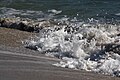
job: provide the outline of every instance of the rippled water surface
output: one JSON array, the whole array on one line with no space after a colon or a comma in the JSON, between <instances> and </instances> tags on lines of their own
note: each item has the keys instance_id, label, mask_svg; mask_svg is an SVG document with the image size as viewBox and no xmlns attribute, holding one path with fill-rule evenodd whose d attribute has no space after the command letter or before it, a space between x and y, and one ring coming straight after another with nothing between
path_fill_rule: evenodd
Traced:
<instances>
[{"instance_id":1,"label":"rippled water surface","mask_svg":"<svg viewBox=\"0 0 120 80\"><path fill-rule=\"evenodd\" d=\"M8 7L18 9L31 10L35 10L44 11L44 12L48 10L54 9L58 10L62 10L61 16L62 15L67 15L71 17L78 16L81 18L85 18L98 17L115 18L119 18L118 14L116 17L115 13L116 14L120 13L120 1L118 0L0 0L0 6L3 7Z\"/></svg>"}]
</instances>

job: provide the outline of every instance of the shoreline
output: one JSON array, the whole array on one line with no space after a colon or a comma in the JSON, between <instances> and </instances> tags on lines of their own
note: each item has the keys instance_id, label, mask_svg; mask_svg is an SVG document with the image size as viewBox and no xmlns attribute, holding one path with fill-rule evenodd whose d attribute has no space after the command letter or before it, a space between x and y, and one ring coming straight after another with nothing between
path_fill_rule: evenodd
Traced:
<instances>
[{"instance_id":1,"label":"shoreline","mask_svg":"<svg viewBox=\"0 0 120 80\"><path fill-rule=\"evenodd\" d=\"M58 75L61 71L61 69L64 74L65 77L65 75L68 76L72 74L75 74L71 77L70 77L65 78L69 80L70 80L74 79L72 77L74 77L79 77L75 79L78 80L80 79L80 77L84 80L88 79L91 80L98 80L96 79L104 80L119 80L119 77L114 77L101 74L97 74L93 72L89 72L82 70L73 70L71 69L58 67L52 66L52 65L51 63L52 69L58 70L60 71L52 71L49 67L47 68L53 72L51 73L53 76L54 77L48 76L46 77L54 78L52 79L56 78L54 75L54 73L58 73ZM8 45L8 43L4 42L3 41L3 46L1 43L0 45L0 50L5 51L13 52L14 53L19 54L32 55L37 56L44 57L48 58L48 56L46 56L43 54L41 54L37 51L31 50L26 48L22 46L22 44L16 46L16 44L18 44L17 42L13 42L11 43L14 45ZM11 29L2 28L2 32L3 30L2 35L4 32L4 35L9 35L13 36L17 34L21 34L20 33L24 34L24 36L29 34L33 34L31 33L22 31ZM39 77L40 77L39 75L40 74L41 75L45 76L43 75L47 75L49 74L45 72L45 74L41 74L41 72L39 72L39 74L37 74L36 73L35 71L33 74L34 76L34 74L38 75ZM60 76L59 75L58 80L61 80L62 76ZM10 76L7 74L7 75L3 74L6 76ZM14 75L10 75L12 76L16 76L16 74ZM49 58L54 59L56 58L52 58L51 57ZM25 77L21 75L20 77ZM23 38L26 39L27 39L27 37ZM18 38L16 38L16 41L17 41ZM0 27L0 31L1 33L1 29ZM36 60L38 59L34 59L32 60ZM44 80L44 78L46 79L44 76L43 78ZM15 80L14 78L11 80ZM11 33L11 30L13 32ZM21 74L23 74L22 71ZM10 35L12 34L13 34L14 35ZM44 64L43 66L45 67ZM68 73L70 72L71 74ZM1 38L0 41L1 42ZM9 42L11 42L10 40ZM17 64L19 64L18 62ZM40 67L39 65L38 67ZM14 73L16 73L15 71ZM30 75L29 73L28 75ZM4 78L3 76L2 78ZM35 80L37 80L36 78ZM52 80L51 78L50 80ZM9 37L10 39L10 36ZM44 62L44 59L43 60ZM69 74L66 74L67 73ZM101 78L102 76L102 79Z\"/></svg>"},{"instance_id":2,"label":"shoreline","mask_svg":"<svg viewBox=\"0 0 120 80\"><path fill-rule=\"evenodd\" d=\"M37 28L39 32L40 30L44 32L46 30L50 30L54 32L55 31L59 31L61 27L65 28L66 32L70 35L71 34L70 31L73 30L73 35L74 34L77 34L74 31L74 26L72 27L68 24L61 25L52 23L52 25L50 21L41 21L35 22L32 20L26 20L28 19L20 20L23 18L17 19L18 18L13 19L5 18L5 19L1 20L3 19L0 20L1 25L0 26L1 26L0 31L1 32L0 37L1 35L0 44L3 45L4 45L4 50L8 50L5 48L9 48L7 46L11 47L9 49L9 50L22 53L26 54L30 54L40 56L46 56L42 54L41 55L39 51L33 51L38 48L39 44L37 47L37 45L33 45L33 46L31 49L31 46L29 47L29 44L27 48L28 48L30 49L27 49L22 45L22 41L30 39L30 37L35 36L38 32L35 31ZM98 43L97 42L95 46L100 46L102 50L100 50L104 52L102 53L106 53L107 52L111 54L111 52L114 52L115 54L119 54L119 51L120 45L116 43L119 43L119 38L117 42L116 40L109 44L108 42L108 44L103 42L104 43L100 43L100 41L98 36ZM87 34L89 35L85 34L87 35L83 34L84 38L83 36L81 39L85 38L88 39L88 44L90 40L91 41L95 36L95 34L89 33ZM94 25L83 24L82 26L83 30L85 27L88 27L88 29L85 29L89 31L89 28L94 27ZM119 34L115 33L108 36L111 38L116 36L119 37L120 35L120 34ZM102 39L101 37L100 39L102 40L106 40L108 39L104 34ZM100 24L97 28L97 29L101 29L101 28ZM108 30L109 28L110 27L112 26L108 26ZM29 50L32 49L32 48L36 48L32 50ZM116 29L118 33L119 30ZM90 35L91 35L93 36L87 36ZM105 37L107 38L105 39L104 39ZM55 26L50 26L53 25ZM53 27L54 29L51 28ZM106 30L107 32L107 27ZM97 41L97 38L95 38L96 39ZM104 27L103 25L102 27ZM42 35L44 35L43 33ZM14 48L15 46L15 50ZM117 53L116 51L117 49ZM93 56L92 54L91 56ZM117 44L114 44L115 43Z\"/></svg>"}]
</instances>

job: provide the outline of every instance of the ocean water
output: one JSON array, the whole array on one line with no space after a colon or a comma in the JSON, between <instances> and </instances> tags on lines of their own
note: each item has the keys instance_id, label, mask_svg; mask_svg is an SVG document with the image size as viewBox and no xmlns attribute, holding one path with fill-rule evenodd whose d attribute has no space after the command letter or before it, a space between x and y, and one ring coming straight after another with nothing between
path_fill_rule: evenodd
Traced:
<instances>
[{"instance_id":1,"label":"ocean water","mask_svg":"<svg viewBox=\"0 0 120 80\"><path fill-rule=\"evenodd\" d=\"M0 7L5 7L17 9L22 10L30 10L47 12L49 10L54 9L60 11L58 10L62 11L62 13L58 15L66 15L70 17L74 17L76 16L83 19L92 18L97 18L99 17L104 18L108 18L110 19L115 18L119 18L119 15L115 15L119 13L120 13L120 1L118 0L0 0Z\"/></svg>"},{"instance_id":2,"label":"ocean water","mask_svg":"<svg viewBox=\"0 0 120 80\"><path fill-rule=\"evenodd\" d=\"M39 35L29 40L23 41L25 47L32 49L37 50L41 53L46 55L47 56L56 57L62 60L60 63L52 64L56 66L80 70L92 71L108 75L116 76L120 76L120 23L120 1L118 0L65 0L43 0L45 1L39 0L0 0L0 17L21 17L33 19L38 21L39 25L36 27L44 27L40 31Z\"/></svg>"}]
</instances>

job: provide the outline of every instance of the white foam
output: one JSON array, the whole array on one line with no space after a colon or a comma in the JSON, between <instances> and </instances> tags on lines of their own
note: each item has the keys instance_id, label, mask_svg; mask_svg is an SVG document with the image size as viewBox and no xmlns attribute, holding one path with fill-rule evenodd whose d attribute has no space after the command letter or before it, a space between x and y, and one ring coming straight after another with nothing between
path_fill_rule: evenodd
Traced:
<instances>
[{"instance_id":1,"label":"white foam","mask_svg":"<svg viewBox=\"0 0 120 80\"><path fill-rule=\"evenodd\" d=\"M57 57L62 59L63 60L59 63L53 65L64 67L75 69L83 69L87 71L92 71L113 75L119 76L120 74L120 65L119 67L120 61L120 53L110 52L105 51L106 49L105 45L114 43L115 44L119 45L120 43L119 38L120 40L120 36L117 36L118 33L119 35L118 27L119 29L119 26L109 25L98 24L96 25L88 23L86 24L82 22L78 22L76 23L72 22L72 23L67 20L64 21L64 22L66 21L66 24L57 26L50 26L53 28L48 28L52 30L43 33L42 30L40 34L40 35L36 41L32 42L31 41L27 43L28 47L32 47L28 46L31 45L37 48L40 52L44 52L46 54ZM58 30L52 29L55 27L60 27L60 29ZM61 24L62 22L62 20L58 20L60 21ZM116 44L115 41L118 40L118 41ZM110 47L107 47L108 51ZM79 28L76 30L74 29Z\"/></svg>"},{"instance_id":2,"label":"white foam","mask_svg":"<svg viewBox=\"0 0 120 80\"><path fill-rule=\"evenodd\" d=\"M120 16L120 13L118 13L114 15Z\"/></svg>"},{"instance_id":3,"label":"white foam","mask_svg":"<svg viewBox=\"0 0 120 80\"><path fill-rule=\"evenodd\" d=\"M0 17L3 17L1 18L6 17L18 17L29 18L33 19L44 20L49 19L53 17L53 15L47 14L43 13L45 12L39 11L25 10L19 10L11 8L1 7L3 8L0 8L1 13L0 11Z\"/></svg>"},{"instance_id":4,"label":"white foam","mask_svg":"<svg viewBox=\"0 0 120 80\"><path fill-rule=\"evenodd\" d=\"M54 9L50 10L47 11L50 12L51 12L55 14L59 14L63 12L61 11L62 10L58 11Z\"/></svg>"}]
</instances>

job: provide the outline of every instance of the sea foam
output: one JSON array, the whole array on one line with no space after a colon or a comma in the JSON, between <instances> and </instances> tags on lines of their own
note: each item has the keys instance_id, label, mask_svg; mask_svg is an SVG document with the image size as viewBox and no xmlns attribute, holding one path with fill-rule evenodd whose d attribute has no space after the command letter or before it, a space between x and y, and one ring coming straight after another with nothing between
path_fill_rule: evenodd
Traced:
<instances>
[{"instance_id":1,"label":"sea foam","mask_svg":"<svg viewBox=\"0 0 120 80\"><path fill-rule=\"evenodd\" d=\"M26 46L30 48L35 47L41 53L51 56L57 57L63 60L59 63L54 64L52 65L63 67L75 69L82 69L88 71L92 71L102 73L109 75L118 76L120 75L120 65L119 67L120 61L120 40L120 36L117 34L120 34L119 27L120 29L119 25L104 24L94 23L87 23L74 20L69 21L65 19L62 19L64 18L56 20L60 23L57 25L51 26L40 31L39 36L33 40L27 40L25 47ZM54 21L56 21L55 19Z\"/></svg>"}]
</instances>

